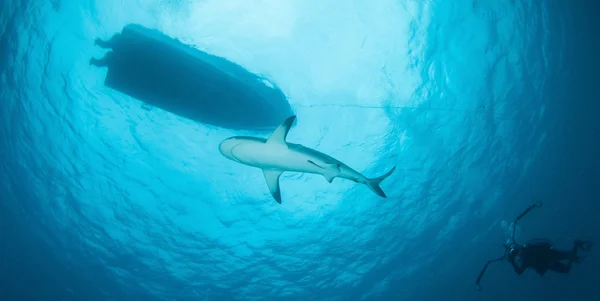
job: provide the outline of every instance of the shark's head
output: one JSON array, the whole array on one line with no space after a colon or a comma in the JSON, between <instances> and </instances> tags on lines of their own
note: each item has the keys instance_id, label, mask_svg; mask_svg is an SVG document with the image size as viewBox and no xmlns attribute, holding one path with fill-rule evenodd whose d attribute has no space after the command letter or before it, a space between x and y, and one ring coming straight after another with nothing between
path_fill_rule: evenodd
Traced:
<instances>
[{"instance_id":1,"label":"shark's head","mask_svg":"<svg viewBox=\"0 0 600 301\"><path fill-rule=\"evenodd\" d=\"M239 137L232 137L224 140L220 143L219 148L220 153L225 157L232 160L237 161L232 152L235 147L242 142L237 138Z\"/></svg>"},{"instance_id":2,"label":"shark's head","mask_svg":"<svg viewBox=\"0 0 600 301\"><path fill-rule=\"evenodd\" d=\"M236 136L225 139L221 142L219 146L219 150L222 155L227 158L234 161L241 163L250 157L250 158L254 156L257 150L255 146L258 144L264 144L266 141L266 139L246 136Z\"/></svg>"}]
</instances>

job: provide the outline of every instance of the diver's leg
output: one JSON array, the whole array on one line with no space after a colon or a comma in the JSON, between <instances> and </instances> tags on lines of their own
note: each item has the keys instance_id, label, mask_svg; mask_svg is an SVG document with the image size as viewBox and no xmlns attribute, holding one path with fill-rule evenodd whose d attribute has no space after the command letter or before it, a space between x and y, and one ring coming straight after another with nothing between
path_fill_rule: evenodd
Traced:
<instances>
[{"instance_id":1,"label":"diver's leg","mask_svg":"<svg viewBox=\"0 0 600 301\"><path fill-rule=\"evenodd\" d=\"M557 257L561 260L566 260L573 261L578 263L581 261L581 257L578 254L579 249L586 251L592 246L589 246L590 242L579 240L575 240L573 244L573 246L570 252L562 251L556 251Z\"/></svg>"},{"instance_id":2,"label":"diver's leg","mask_svg":"<svg viewBox=\"0 0 600 301\"><path fill-rule=\"evenodd\" d=\"M110 39L109 41L105 41L99 38L96 38L94 42L95 46L98 46L102 48L112 48L111 46Z\"/></svg>"},{"instance_id":3,"label":"diver's leg","mask_svg":"<svg viewBox=\"0 0 600 301\"><path fill-rule=\"evenodd\" d=\"M559 250L553 249L552 252L552 258L557 262L563 261L565 260L578 262L580 258L577 253L578 248L574 247L573 249L569 251Z\"/></svg>"},{"instance_id":4,"label":"diver's leg","mask_svg":"<svg viewBox=\"0 0 600 301\"><path fill-rule=\"evenodd\" d=\"M106 41L99 38L96 38L95 41L95 45L106 49L114 49L115 47L118 43L120 39L120 34L116 34L108 40L106 40Z\"/></svg>"},{"instance_id":5,"label":"diver's leg","mask_svg":"<svg viewBox=\"0 0 600 301\"><path fill-rule=\"evenodd\" d=\"M91 58L89 64L98 67L105 67L107 65L105 60L103 59L101 59Z\"/></svg>"},{"instance_id":6,"label":"diver's leg","mask_svg":"<svg viewBox=\"0 0 600 301\"><path fill-rule=\"evenodd\" d=\"M93 65L99 67L105 67L109 66L110 62L113 60L114 54L112 51L109 51L104 57L100 59L96 59L94 58L90 59L90 65Z\"/></svg>"},{"instance_id":7,"label":"diver's leg","mask_svg":"<svg viewBox=\"0 0 600 301\"><path fill-rule=\"evenodd\" d=\"M566 264L558 261L556 261L551 265L550 265L549 269L558 273L565 274L569 273L571 268L572 264L573 261L569 260Z\"/></svg>"}]
</instances>

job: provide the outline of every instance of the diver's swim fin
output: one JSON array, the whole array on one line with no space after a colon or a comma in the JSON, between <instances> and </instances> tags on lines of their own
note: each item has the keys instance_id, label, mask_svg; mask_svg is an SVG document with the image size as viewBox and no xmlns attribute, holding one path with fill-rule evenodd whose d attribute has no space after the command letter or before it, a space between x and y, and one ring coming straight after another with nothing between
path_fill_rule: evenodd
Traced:
<instances>
[{"instance_id":1,"label":"diver's swim fin","mask_svg":"<svg viewBox=\"0 0 600 301\"><path fill-rule=\"evenodd\" d=\"M578 248L579 248L582 250L587 252L590 251L593 245L594 244L590 241L586 241L578 240L576 242Z\"/></svg>"}]
</instances>

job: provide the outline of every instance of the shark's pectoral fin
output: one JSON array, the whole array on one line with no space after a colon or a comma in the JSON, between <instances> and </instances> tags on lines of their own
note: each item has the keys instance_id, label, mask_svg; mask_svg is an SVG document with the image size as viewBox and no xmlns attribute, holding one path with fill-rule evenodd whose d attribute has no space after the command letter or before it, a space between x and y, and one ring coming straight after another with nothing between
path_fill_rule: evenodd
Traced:
<instances>
[{"instance_id":1,"label":"shark's pectoral fin","mask_svg":"<svg viewBox=\"0 0 600 301\"><path fill-rule=\"evenodd\" d=\"M282 203L281 199L281 195L279 183L279 179L283 171L275 170L263 170L264 176L271 194L276 201L280 204Z\"/></svg>"},{"instance_id":2,"label":"shark's pectoral fin","mask_svg":"<svg viewBox=\"0 0 600 301\"><path fill-rule=\"evenodd\" d=\"M326 170L323 174L323 175L328 182L331 183L332 183L333 179L337 177L340 173L341 171L340 166L341 168L340 164L327 164L326 166Z\"/></svg>"},{"instance_id":3,"label":"shark's pectoral fin","mask_svg":"<svg viewBox=\"0 0 600 301\"><path fill-rule=\"evenodd\" d=\"M292 125L296 118L296 116L291 116L278 126L271 135L266 142L268 144L278 144L287 146L286 139L288 133Z\"/></svg>"},{"instance_id":4,"label":"shark's pectoral fin","mask_svg":"<svg viewBox=\"0 0 600 301\"><path fill-rule=\"evenodd\" d=\"M323 174L323 175L328 182L331 183L332 183L333 179L335 178L337 174L336 174L330 173L332 174Z\"/></svg>"}]
</instances>

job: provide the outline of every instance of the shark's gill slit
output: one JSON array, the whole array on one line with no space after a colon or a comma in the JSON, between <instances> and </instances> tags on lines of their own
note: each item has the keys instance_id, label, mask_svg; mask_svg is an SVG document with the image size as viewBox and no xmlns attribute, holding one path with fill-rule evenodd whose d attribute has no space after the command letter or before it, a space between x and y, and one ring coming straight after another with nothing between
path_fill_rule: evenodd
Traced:
<instances>
[{"instance_id":1,"label":"shark's gill slit","mask_svg":"<svg viewBox=\"0 0 600 301\"><path fill-rule=\"evenodd\" d=\"M309 163L314 165L322 169L323 169L325 168L317 164L311 160L307 160L308 162Z\"/></svg>"}]
</instances>

